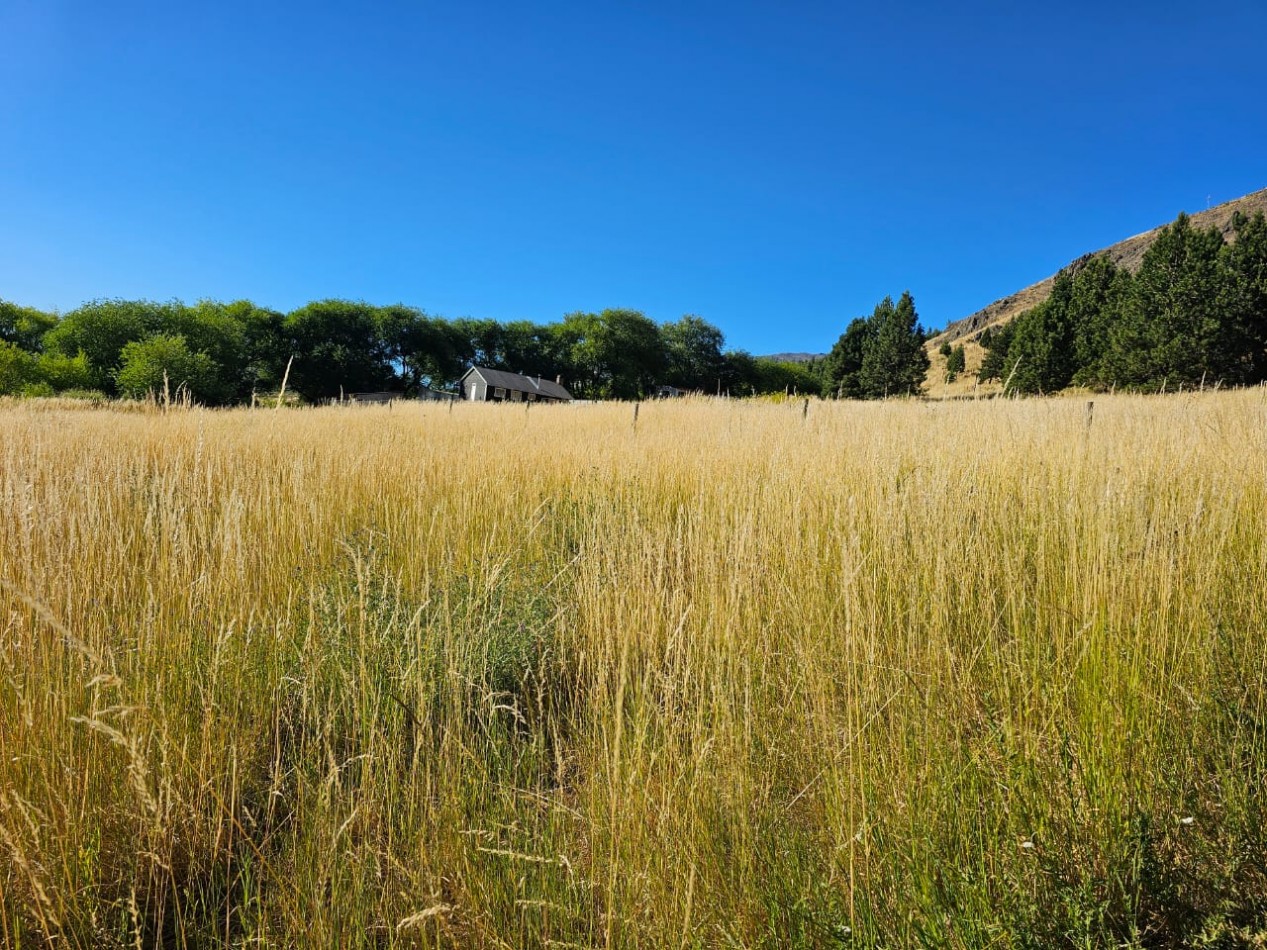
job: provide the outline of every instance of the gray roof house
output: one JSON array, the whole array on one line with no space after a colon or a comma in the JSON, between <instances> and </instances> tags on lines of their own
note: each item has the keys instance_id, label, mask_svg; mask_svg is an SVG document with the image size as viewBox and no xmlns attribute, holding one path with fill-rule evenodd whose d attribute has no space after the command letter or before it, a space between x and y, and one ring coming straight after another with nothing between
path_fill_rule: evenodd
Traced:
<instances>
[{"instance_id":1,"label":"gray roof house","mask_svg":"<svg viewBox=\"0 0 1267 950\"><path fill-rule=\"evenodd\" d=\"M470 401L550 402L570 402L573 398L560 382L476 366L472 366L460 380L461 398Z\"/></svg>"}]
</instances>

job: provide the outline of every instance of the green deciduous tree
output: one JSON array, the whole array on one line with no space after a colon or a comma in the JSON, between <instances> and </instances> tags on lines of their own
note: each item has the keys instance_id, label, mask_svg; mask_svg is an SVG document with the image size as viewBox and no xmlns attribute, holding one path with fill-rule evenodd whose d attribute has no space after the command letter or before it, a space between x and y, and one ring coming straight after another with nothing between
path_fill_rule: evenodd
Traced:
<instances>
[{"instance_id":1,"label":"green deciduous tree","mask_svg":"<svg viewBox=\"0 0 1267 950\"><path fill-rule=\"evenodd\" d=\"M156 334L124 345L120 369L115 373L118 390L122 395L138 398L165 393L175 396L185 390L198 402L217 402L224 398L224 381L219 367L208 354L191 350L183 336L177 335Z\"/></svg>"},{"instance_id":2,"label":"green deciduous tree","mask_svg":"<svg viewBox=\"0 0 1267 950\"><path fill-rule=\"evenodd\" d=\"M32 353L40 353L44 348L44 336L58 324L58 317L32 308L20 306L0 299L0 342L6 342Z\"/></svg>"},{"instance_id":3,"label":"green deciduous tree","mask_svg":"<svg viewBox=\"0 0 1267 950\"><path fill-rule=\"evenodd\" d=\"M50 350L72 357L83 353L92 369L94 387L115 393L115 375L120 367L123 348L129 343L140 340L162 328L164 305L149 301L97 300L88 303L66 314L58 325L46 335L46 344Z\"/></svg>"},{"instance_id":4,"label":"green deciduous tree","mask_svg":"<svg viewBox=\"0 0 1267 950\"><path fill-rule=\"evenodd\" d=\"M511 321L503 325L501 360L505 368L521 374L553 377L556 372L547 329L528 320Z\"/></svg>"},{"instance_id":5,"label":"green deciduous tree","mask_svg":"<svg viewBox=\"0 0 1267 950\"><path fill-rule=\"evenodd\" d=\"M665 380L668 384L685 389L709 391L715 390L724 372L725 361L723 355L724 337L719 329L698 316L686 315L675 322L664 324L661 329L667 360Z\"/></svg>"},{"instance_id":6,"label":"green deciduous tree","mask_svg":"<svg viewBox=\"0 0 1267 950\"><path fill-rule=\"evenodd\" d=\"M411 394L424 386L442 388L455 382L466 368L461 355L465 348L453 326L445 321L431 317L419 309L398 304L379 308L376 313L378 329L385 347L388 360L397 371L406 392Z\"/></svg>"},{"instance_id":7,"label":"green deciduous tree","mask_svg":"<svg viewBox=\"0 0 1267 950\"><path fill-rule=\"evenodd\" d=\"M563 354L570 371L565 376L565 384L575 396L586 398L598 398L604 395L602 388L603 373L601 355L597 343L599 319L597 314L577 311L565 315L562 321L554 326L551 334L557 351Z\"/></svg>"},{"instance_id":8,"label":"green deciduous tree","mask_svg":"<svg viewBox=\"0 0 1267 950\"><path fill-rule=\"evenodd\" d=\"M609 309L598 314L574 313L567 315L558 333L570 343L571 383L574 393L592 398L637 399L648 395L663 377L667 368L668 354L658 326L641 312L622 309Z\"/></svg>"},{"instance_id":9,"label":"green deciduous tree","mask_svg":"<svg viewBox=\"0 0 1267 950\"><path fill-rule=\"evenodd\" d=\"M754 390L756 395L783 393L794 395L822 395L822 376L804 363L757 358L754 362L755 376Z\"/></svg>"},{"instance_id":10,"label":"green deciduous tree","mask_svg":"<svg viewBox=\"0 0 1267 950\"><path fill-rule=\"evenodd\" d=\"M80 353L72 357L52 351L40 355L37 365L37 371L39 380L48 384L53 391L60 392L71 390L89 390L93 388L95 376L85 355Z\"/></svg>"},{"instance_id":11,"label":"green deciduous tree","mask_svg":"<svg viewBox=\"0 0 1267 950\"><path fill-rule=\"evenodd\" d=\"M246 358L242 374L240 394L244 397L259 389L270 391L279 388L288 361L293 352L286 328L285 315L275 310L258 306L247 300L239 300L227 305L226 310L242 327Z\"/></svg>"},{"instance_id":12,"label":"green deciduous tree","mask_svg":"<svg viewBox=\"0 0 1267 950\"><path fill-rule=\"evenodd\" d=\"M215 363L219 376L214 387L219 394L214 401L221 403L250 392L249 372L250 356L247 347L248 338L242 317L244 309L251 306L248 302L226 304L211 300L200 300L191 307L175 301L162 309L159 331L162 335L183 337L191 352L205 354ZM211 387L207 387L202 398L209 399Z\"/></svg>"},{"instance_id":13,"label":"green deciduous tree","mask_svg":"<svg viewBox=\"0 0 1267 950\"><path fill-rule=\"evenodd\" d=\"M459 358L466 364L501 369L507 368L503 365L503 351L502 326L495 321L486 319L460 318L452 322L456 337L462 343Z\"/></svg>"},{"instance_id":14,"label":"green deciduous tree","mask_svg":"<svg viewBox=\"0 0 1267 950\"><path fill-rule=\"evenodd\" d=\"M284 322L294 360L288 384L308 401L332 398L344 393L390 390L399 383L391 360L392 352L380 336L377 309L363 302L340 300L325 300L310 303L290 313Z\"/></svg>"},{"instance_id":15,"label":"green deciduous tree","mask_svg":"<svg viewBox=\"0 0 1267 950\"><path fill-rule=\"evenodd\" d=\"M729 350L723 354L724 364L719 389L721 394L733 396L748 396L756 393L759 380L759 371L756 359L746 350Z\"/></svg>"},{"instance_id":16,"label":"green deciduous tree","mask_svg":"<svg viewBox=\"0 0 1267 950\"><path fill-rule=\"evenodd\" d=\"M37 380L37 359L33 354L11 342L0 340L0 396L18 394L27 386Z\"/></svg>"},{"instance_id":17,"label":"green deciduous tree","mask_svg":"<svg viewBox=\"0 0 1267 950\"><path fill-rule=\"evenodd\" d=\"M667 365L665 346L657 324L639 311L620 309L608 309L599 314L596 346L605 383L605 394L608 398L637 399L650 394L663 376Z\"/></svg>"}]
</instances>

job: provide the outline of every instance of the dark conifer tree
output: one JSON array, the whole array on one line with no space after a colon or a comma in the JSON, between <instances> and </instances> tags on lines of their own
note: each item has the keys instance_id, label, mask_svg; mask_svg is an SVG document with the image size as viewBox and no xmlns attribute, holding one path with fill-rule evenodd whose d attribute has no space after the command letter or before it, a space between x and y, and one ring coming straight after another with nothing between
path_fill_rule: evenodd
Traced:
<instances>
[{"instance_id":1,"label":"dark conifer tree","mask_svg":"<svg viewBox=\"0 0 1267 950\"><path fill-rule=\"evenodd\" d=\"M1015 331L1014 321L996 327L989 327L980 334L979 341L986 351L982 364L978 371L978 381L1002 380L1012 337Z\"/></svg>"},{"instance_id":2,"label":"dark conifer tree","mask_svg":"<svg viewBox=\"0 0 1267 950\"><path fill-rule=\"evenodd\" d=\"M1105 389L1102 362L1108 346L1112 327L1120 319L1122 302L1130 288L1131 275L1127 270L1117 268L1107 256L1098 255L1089 259L1076 274L1070 304L1070 316L1074 334L1073 347L1073 360L1075 368L1072 379L1073 384Z\"/></svg>"},{"instance_id":3,"label":"dark conifer tree","mask_svg":"<svg viewBox=\"0 0 1267 950\"><path fill-rule=\"evenodd\" d=\"M1041 304L1019 315L1014 322L1013 334L1006 361L1007 371L1005 378L1007 391L1025 393L1056 392L1069 384L1074 370L1074 329L1071 319L1071 302L1073 295L1073 278L1067 269L1057 275L1050 297Z\"/></svg>"},{"instance_id":4,"label":"dark conifer tree","mask_svg":"<svg viewBox=\"0 0 1267 950\"><path fill-rule=\"evenodd\" d=\"M1244 382L1257 383L1267 379L1267 218L1260 212L1251 218L1239 214L1234 220L1235 241L1226 245L1221 252L1229 287L1229 318L1235 322L1242 349L1241 357Z\"/></svg>"},{"instance_id":5,"label":"dark conifer tree","mask_svg":"<svg viewBox=\"0 0 1267 950\"><path fill-rule=\"evenodd\" d=\"M887 297L876 308L871 319L871 337L865 349L858 377L863 396L874 398L917 393L930 364L923 345L924 337L912 295L907 290L896 305Z\"/></svg>"},{"instance_id":6,"label":"dark conifer tree","mask_svg":"<svg viewBox=\"0 0 1267 950\"><path fill-rule=\"evenodd\" d=\"M860 317L852 321L822 362L823 394L841 398L861 398L863 394L859 378L865 351L871 337L872 326L868 319Z\"/></svg>"},{"instance_id":7,"label":"dark conifer tree","mask_svg":"<svg viewBox=\"0 0 1267 950\"><path fill-rule=\"evenodd\" d=\"M1232 382L1233 369L1229 364L1228 351L1236 347L1222 313L1223 299L1219 252L1224 240L1216 229L1194 230L1188 217L1182 213L1173 224L1163 229L1145 254L1123 311L1129 334L1118 334L1113 342L1125 364L1126 383L1150 388L1155 385L1189 385L1220 380Z\"/></svg>"}]
</instances>

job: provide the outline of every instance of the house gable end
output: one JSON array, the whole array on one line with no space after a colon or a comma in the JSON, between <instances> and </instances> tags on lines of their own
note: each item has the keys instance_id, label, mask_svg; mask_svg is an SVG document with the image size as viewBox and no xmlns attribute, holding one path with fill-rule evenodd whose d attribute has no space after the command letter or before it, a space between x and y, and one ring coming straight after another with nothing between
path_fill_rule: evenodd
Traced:
<instances>
[{"instance_id":1,"label":"house gable end","mask_svg":"<svg viewBox=\"0 0 1267 950\"><path fill-rule=\"evenodd\" d=\"M531 377L518 373L473 366L467 374L475 373L487 387L526 394L548 400L563 401L571 401L572 395L560 385L552 381Z\"/></svg>"}]
</instances>

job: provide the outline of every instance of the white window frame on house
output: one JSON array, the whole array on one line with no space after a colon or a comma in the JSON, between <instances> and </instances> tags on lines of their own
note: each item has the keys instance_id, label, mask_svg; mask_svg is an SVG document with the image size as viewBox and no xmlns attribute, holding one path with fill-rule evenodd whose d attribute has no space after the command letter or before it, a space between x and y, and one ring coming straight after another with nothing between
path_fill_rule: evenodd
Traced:
<instances>
[{"instance_id":1,"label":"white window frame on house","mask_svg":"<svg viewBox=\"0 0 1267 950\"><path fill-rule=\"evenodd\" d=\"M494 387L493 398L496 399L505 399L506 395L506 390L502 387Z\"/></svg>"},{"instance_id":2,"label":"white window frame on house","mask_svg":"<svg viewBox=\"0 0 1267 950\"><path fill-rule=\"evenodd\" d=\"M516 390L511 390L510 397L512 401L517 402L522 401L523 395L520 391Z\"/></svg>"}]
</instances>

